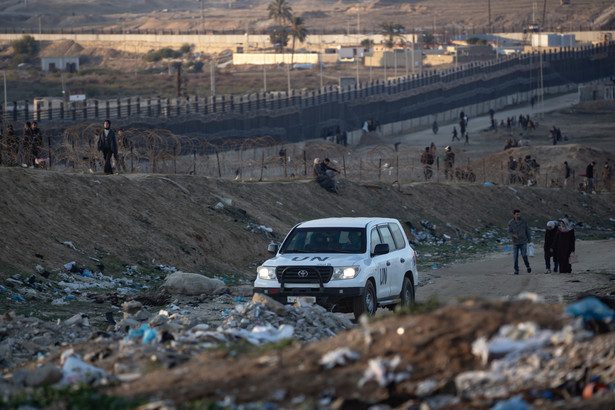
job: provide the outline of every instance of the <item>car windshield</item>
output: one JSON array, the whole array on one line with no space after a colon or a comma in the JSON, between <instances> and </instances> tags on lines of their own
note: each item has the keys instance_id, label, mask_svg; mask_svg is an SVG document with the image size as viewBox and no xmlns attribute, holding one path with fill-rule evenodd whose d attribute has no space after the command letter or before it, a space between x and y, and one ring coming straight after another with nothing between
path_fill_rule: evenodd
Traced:
<instances>
[{"instance_id":1,"label":"car windshield","mask_svg":"<svg viewBox=\"0 0 615 410\"><path fill-rule=\"evenodd\" d=\"M361 228L299 228L292 231L288 238L284 242L280 251L282 253L364 253L366 248L365 230Z\"/></svg>"}]
</instances>

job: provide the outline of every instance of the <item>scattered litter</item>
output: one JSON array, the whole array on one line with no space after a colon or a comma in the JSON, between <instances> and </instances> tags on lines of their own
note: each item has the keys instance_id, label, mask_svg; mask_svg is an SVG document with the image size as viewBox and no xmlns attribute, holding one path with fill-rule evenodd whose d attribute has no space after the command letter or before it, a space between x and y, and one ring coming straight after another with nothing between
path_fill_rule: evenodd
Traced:
<instances>
[{"instance_id":1,"label":"scattered litter","mask_svg":"<svg viewBox=\"0 0 615 410\"><path fill-rule=\"evenodd\" d=\"M348 348L342 347L329 352L324 355L319 362L320 365L327 370L337 366L344 366L350 361L355 361L359 359L360 355Z\"/></svg>"},{"instance_id":2,"label":"scattered litter","mask_svg":"<svg viewBox=\"0 0 615 410\"><path fill-rule=\"evenodd\" d=\"M76 251L81 254L84 254L84 252L77 248L75 246L71 241L63 241L62 244Z\"/></svg>"},{"instance_id":3,"label":"scattered litter","mask_svg":"<svg viewBox=\"0 0 615 410\"><path fill-rule=\"evenodd\" d=\"M586 322L590 320L596 320L604 322L608 324L612 322L615 318L615 312L596 297L586 297L580 301L566 307L565 310L568 314L574 317L582 317L583 321Z\"/></svg>"},{"instance_id":4,"label":"scattered litter","mask_svg":"<svg viewBox=\"0 0 615 410\"><path fill-rule=\"evenodd\" d=\"M108 376L106 372L99 368L88 364L74 356L68 356L65 361L62 370L62 379L60 382L61 385L78 385L93 384Z\"/></svg>"},{"instance_id":5,"label":"scattered litter","mask_svg":"<svg viewBox=\"0 0 615 410\"><path fill-rule=\"evenodd\" d=\"M409 371L405 372L395 373L394 371L401 361L400 355L396 355L393 359L379 358L370 359L368 362L368 367L365 371L363 376L358 383L358 387L363 387L368 382L372 380L377 382L380 387L384 387L394 382L397 383L409 379L410 375Z\"/></svg>"}]
</instances>

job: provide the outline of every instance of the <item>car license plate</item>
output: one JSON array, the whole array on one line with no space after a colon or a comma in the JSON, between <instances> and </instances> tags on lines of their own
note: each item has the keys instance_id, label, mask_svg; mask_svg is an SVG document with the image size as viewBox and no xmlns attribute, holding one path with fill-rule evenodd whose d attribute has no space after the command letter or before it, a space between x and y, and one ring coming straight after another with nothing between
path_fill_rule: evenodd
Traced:
<instances>
[{"instance_id":1,"label":"car license plate","mask_svg":"<svg viewBox=\"0 0 615 410\"><path fill-rule=\"evenodd\" d=\"M316 303L316 298L312 296L305 296L301 297L293 296L287 296L287 302L290 303L295 303L299 298L303 299L307 302L312 303Z\"/></svg>"}]
</instances>

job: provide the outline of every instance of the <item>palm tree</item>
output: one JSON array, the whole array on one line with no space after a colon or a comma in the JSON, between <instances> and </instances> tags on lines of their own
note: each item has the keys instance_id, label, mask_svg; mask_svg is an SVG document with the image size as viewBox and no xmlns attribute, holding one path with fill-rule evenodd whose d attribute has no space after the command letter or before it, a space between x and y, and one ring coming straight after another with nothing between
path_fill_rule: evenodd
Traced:
<instances>
[{"instance_id":1,"label":"palm tree","mask_svg":"<svg viewBox=\"0 0 615 410\"><path fill-rule=\"evenodd\" d=\"M396 38L403 38L405 32L405 28L401 25L397 23L389 22L381 23L380 28L384 30L384 34L387 38L384 43L387 48L394 48Z\"/></svg>"},{"instance_id":2,"label":"palm tree","mask_svg":"<svg viewBox=\"0 0 615 410\"><path fill-rule=\"evenodd\" d=\"M291 17L290 24L290 34L292 37L292 46L291 65L292 68L293 64L295 48L295 41L298 40L303 43L307 37L308 33L304 20L300 17Z\"/></svg>"},{"instance_id":3,"label":"palm tree","mask_svg":"<svg viewBox=\"0 0 615 410\"><path fill-rule=\"evenodd\" d=\"M267 9L269 13L269 18L273 18L277 24L277 25L281 26L286 21L290 21L292 17L292 7L284 0L272 0Z\"/></svg>"}]
</instances>

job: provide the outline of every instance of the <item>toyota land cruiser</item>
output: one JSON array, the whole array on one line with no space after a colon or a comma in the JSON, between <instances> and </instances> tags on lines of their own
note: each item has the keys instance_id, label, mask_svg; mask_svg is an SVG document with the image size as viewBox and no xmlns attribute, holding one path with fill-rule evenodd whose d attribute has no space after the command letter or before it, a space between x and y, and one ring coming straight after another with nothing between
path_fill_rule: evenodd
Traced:
<instances>
[{"instance_id":1,"label":"toyota land cruiser","mask_svg":"<svg viewBox=\"0 0 615 410\"><path fill-rule=\"evenodd\" d=\"M353 312L356 319L363 314L373 315L379 306L391 308L398 304L407 305L414 303L418 275L415 252L410 245L399 221L388 218L326 218L299 223L288 234L282 244L271 243L268 250L276 255L257 268L257 277L254 283L254 292L264 294L284 304L296 302L297 298L303 298L337 312Z\"/></svg>"}]
</instances>

